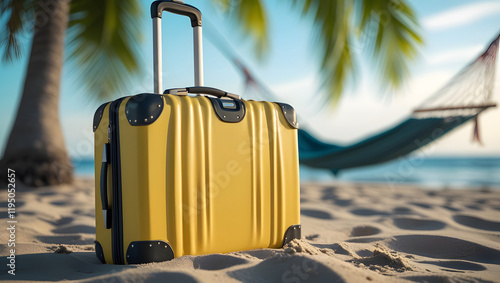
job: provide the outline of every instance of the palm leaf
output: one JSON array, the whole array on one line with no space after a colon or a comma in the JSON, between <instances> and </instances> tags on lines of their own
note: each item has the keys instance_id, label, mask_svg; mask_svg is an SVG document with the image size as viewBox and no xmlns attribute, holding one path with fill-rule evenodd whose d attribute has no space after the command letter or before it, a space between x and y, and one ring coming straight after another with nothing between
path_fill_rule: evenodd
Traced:
<instances>
[{"instance_id":1,"label":"palm leaf","mask_svg":"<svg viewBox=\"0 0 500 283\"><path fill-rule=\"evenodd\" d=\"M74 71L81 78L87 89L94 96L101 99L108 99L118 92L123 96L131 85L131 78L138 70L138 53L141 36L137 21L141 14L140 6L136 0L107 0L97 4L93 1L79 0L72 0L68 33L68 59L74 60Z\"/></svg>"},{"instance_id":2,"label":"palm leaf","mask_svg":"<svg viewBox=\"0 0 500 283\"><path fill-rule=\"evenodd\" d=\"M382 0L374 0L368 1L356 0L359 16L358 34L361 40L365 41L371 56L375 61L381 81L388 81L392 87L399 87L409 73L409 65L412 59L416 58L418 46L423 43L419 32L419 26L416 17L410 7L403 0L394 0L390 1Z\"/></svg>"},{"instance_id":3,"label":"palm leaf","mask_svg":"<svg viewBox=\"0 0 500 283\"><path fill-rule=\"evenodd\" d=\"M328 95L326 99L334 103L338 101L344 91L347 84L356 78L356 67L353 49L359 46L368 46L369 56L375 64L375 73L379 74L381 84L395 87L399 87L409 73L409 63L417 56L417 47L423 43L419 33L419 27L414 13L405 0L294 0L290 2L309 20L313 23L315 54L320 61L320 70L323 80L322 87L327 89ZM244 27L242 31L247 31L257 43L267 45L267 23L257 16L247 16L256 14L265 15L259 0L211 0L222 7L226 11L232 11L238 16L234 19ZM257 49L258 53L265 49Z\"/></svg>"},{"instance_id":4,"label":"palm leaf","mask_svg":"<svg viewBox=\"0 0 500 283\"><path fill-rule=\"evenodd\" d=\"M5 26L5 27L0 34L0 46L4 46L4 52L2 58L4 62L9 62L20 57L21 53L21 47L18 40L19 34L23 32L23 29L27 23L27 19L33 19L33 17L27 16L34 13L34 0L0 0L0 25Z\"/></svg>"},{"instance_id":5,"label":"palm leaf","mask_svg":"<svg viewBox=\"0 0 500 283\"><path fill-rule=\"evenodd\" d=\"M351 49L352 36L351 33L351 17L353 9L353 3L349 0L326 1L320 0L294 0L293 4L301 10L303 15L309 18L313 23L316 44L313 46L318 46L319 51L315 54L321 62L320 68L323 79L323 85L331 94L325 98L335 103L340 97L344 89L345 83L352 78L355 73L355 67L353 55Z\"/></svg>"},{"instance_id":6,"label":"palm leaf","mask_svg":"<svg viewBox=\"0 0 500 283\"><path fill-rule=\"evenodd\" d=\"M368 46L370 52L369 56L375 63L375 73L379 74L381 84L395 87L399 87L409 73L409 65L411 61L417 54L417 47L423 43L418 32L419 27L414 13L404 0L294 0L294 5L302 9L302 13L312 18L316 35L316 43L322 48L318 54L322 60L320 71L323 75L324 85L329 92L329 100L336 103L345 89L345 85L354 78L356 71L352 49L358 46ZM358 45L352 45L356 39Z\"/></svg>"},{"instance_id":7,"label":"palm leaf","mask_svg":"<svg viewBox=\"0 0 500 283\"><path fill-rule=\"evenodd\" d=\"M239 25L243 33L250 36L255 44L256 55L261 59L269 47L267 27L267 20L265 10L261 0L212 0L217 6L221 7L224 12L230 13Z\"/></svg>"}]
</instances>

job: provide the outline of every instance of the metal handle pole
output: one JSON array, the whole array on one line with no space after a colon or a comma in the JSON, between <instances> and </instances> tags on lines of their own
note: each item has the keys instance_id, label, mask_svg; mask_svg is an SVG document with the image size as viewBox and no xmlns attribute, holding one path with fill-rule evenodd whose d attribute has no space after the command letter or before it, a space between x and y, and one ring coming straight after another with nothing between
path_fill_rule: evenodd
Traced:
<instances>
[{"instance_id":1,"label":"metal handle pole","mask_svg":"<svg viewBox=\"0 0 500 283\"><path fill-rule=\"evenodd\" d=\"M163 11L168 11L177 14L187 16L191 19L191 25L193 29L194 57L194 74L195 86L203 86L204 82L203 75L203 57L202 34L202 19L201 12L196 8L176 0L166 0L162 1L154 1L151 6L151 16L153 20L153 54L154 76L154 92L157 94L161 94L163 89L162 82L162 55L161 32L161 15Z\"/></svg>"},{"instance_id":2,"label":"metal handle pole","mask_svg":"<svg viewBox=\"0 0 500 283\"><path fill-rule=\"evenodd\" d=\"M162 55L161 32L161 17L153 17L153 48L154 82L154 93L160 94L162 89L163 89L162 84Z\"/></svg>"},{"instance_id":3,"label":"metal handle pole","mask_svg":"<svg viewBox=\"0 0 500 283\"><path fill-rule=\"evenodd\" d=\"M200 26L197 26L193 27L193 32L194 54L194 71L195 73L194 78L195 82L195 86L203 86L204 84L203 69L203 56L202 33L202 27Z\"/></svg>"}]
</instances>

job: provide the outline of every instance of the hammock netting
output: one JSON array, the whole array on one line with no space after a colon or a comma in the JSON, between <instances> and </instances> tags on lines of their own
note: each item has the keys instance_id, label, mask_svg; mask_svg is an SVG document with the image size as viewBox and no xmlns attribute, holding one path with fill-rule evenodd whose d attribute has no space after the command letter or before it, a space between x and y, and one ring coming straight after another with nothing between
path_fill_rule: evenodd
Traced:
<instances>
[{"instance_id":1,"label":"hammock netting","mask_svg":"<svg viewBox=\"0 0 500 283\"><path fill-rule=\"evenodd\" d=\"M485 110L496 105L491 100L494 82L496 52L498 48L499 37L497 37L485 52L455 76L442 88L435 93L426 101L415 110L409 118L391 129L348 146L341 146L325 143L317 139L304 130L299 130L299 153L300 163L311 167L329 169L335 174L344 169L366 166L381 163L402 157L438 139L459 126L470 120L475 120L474 139L480 142L477 117Z\"/></svg>"},{"instance_id":2,"label":"hammock netting","mask_svg":"<svg viewBox=\"0 0 500 283\"><path fill-rule=\"evenodd\" d=\"M344 169L366 166L385 162L402 157L438 139L458 127L471 120L475 122L473 140L480 142L478 120L479 114L491 107L497 106L491 101L494 83L496 56L500 38L500 34L479 57L457 74L444 86L426 100L404 121L398 125L379 134L372 136L348 146L342 146L324 142L316 138L307 131L302 129L298 130L299 158L300 163L314 168L329 169L335 174ZM226 55L245 78L247 87L252 86L268 100L275 100L275 96L260 82L256 78L252 73L228 48L228 44L220 38L212 39L214 44L223 46Z\"/></svg>"}]
</instances>

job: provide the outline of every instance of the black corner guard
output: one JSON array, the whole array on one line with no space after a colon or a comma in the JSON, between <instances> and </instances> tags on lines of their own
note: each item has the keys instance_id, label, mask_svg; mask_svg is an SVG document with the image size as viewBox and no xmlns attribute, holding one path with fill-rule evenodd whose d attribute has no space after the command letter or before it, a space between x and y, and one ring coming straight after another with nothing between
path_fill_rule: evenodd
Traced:
<instances>
[{"instance_id":1,"label":"black corner guard","mask_svg":"<svg viewBox=\"0 0 500 283\"><path fill-rule=\"evenodd\" d=\"M127 249L126 258L128 264L141 264L146 263L166 261L170 260L174 258L174 253L170 245L164 241L159 240L155 241L135 241L130 243Z\"/></svg>"},{"instance_id":2,"label":"black corner guard","mask_svg":"<svg viewBox=\"0 0 500 283\"><path fill-rule=\"evenodd\" d=\"M130 125L135 126L140 126L149 125L156 121L162 112L164 105L164 101L162 96L155 94L144 93L133 96L127 101L125 109L125 113L128 121Z\"/></svg>"},{"instance_id":3,"label":"black corner guard","mask_svg":"<svg viewBox=\"0 0 500 283\"><path fill-rule=\"evenodd\" d=\"M301 239L301 225L299 224L295 225L291 225L286 231L284 235L283 243L282 247L289 243L290 242L294 239Z\"/></svg>"},{"instance_id":4,"label":"black corner guard","mask_svg":"<svg viewBox=\"0 0 500 283\"><path fill-rule=\"evenodd\" d=\"M96 256L100 261L101 263L105 264L106 262L104 257L104 253L102 247L98 241L94 241L95 245L95 250Z\"/></svg>"},{"instance_id":5,"label":"black corner guard","mask_svg":"<svg viewBox=\"0 0 500 283\"><path fill-rule=\"evenodd\" d=\"M102 118L102 116L104 112L105 106L106 108L107 103L105 103L100 106L99 106L94 115L93 122L93 132L95 132L99 125Z\"/></svg>"},{"instance_id":6,"label":"black corner guard","mask_svg":"<svg viewBox=\"0 0 500 283\"><path fill-rule=\"evenodd\" d=\"M295 109L291 106L287 104L283 103L276 102L280 107L285 118L285 119L291 127L297 129L299 128L298 123L296 117Z\"/></svg>"}]
</instances>

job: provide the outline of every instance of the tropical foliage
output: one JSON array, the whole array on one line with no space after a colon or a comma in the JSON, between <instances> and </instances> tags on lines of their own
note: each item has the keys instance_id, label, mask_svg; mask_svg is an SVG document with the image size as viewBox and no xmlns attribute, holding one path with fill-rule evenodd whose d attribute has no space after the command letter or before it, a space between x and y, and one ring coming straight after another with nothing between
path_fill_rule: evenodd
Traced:
<instances>
[{"instance_id":1,"label":"tropical foliage","mask_svg":"<svg viewBox=\"0 0 500 283\"><path fill-rule=\"evenodd\" d=\"M337 101L345 89L346 83L352 80L363 62L355 56L361 48L370 55L362 58L372 58L375 65L375 73L380 74L382 82L398 88L408 74L408 68L411 61L417 54L417 50L422 41L416 16L405 0L293 0L288 2L312 24L315 42L312 46L321 46L318 55L320 72L331 99ZM101 2L97 6L94 1L72 0L68 36L68 58L76 62L75 71L79 73L89 92L102 98L127 88L131 75L138 70L138 45L140 34L137 23L141 9L137 0L109 0ZM231 15L241 28L242 32L254 40L256 53L260 59L269 48L270 42L268 36L269 24L267 19L269 14L262 0L211 0L218 6ZM7 17L6 28L0 36L1 42L5 45L3 57L4 61L10 61L19 56L21 48L18 39L19 34L26 31L22 28L29 26L37 0L0 0L0 19Z\"/></svg>"},{"instance_id":2,"label":"tropical foliage","mask_svg":"<svg viewBox=\"0 0 500 283\"><path fill-rule=\"evenodd\" d=\"M141 40L141 32L138 25L142 11L139 1L135 0L112 0L100 1L72 0L71 3L67 34L66 58L74 63L75 68L70 71L75 73L82 85L86 87L90 97L109 99L114 93L125 93L129 89L132 76L137 75L139 60L139 47ZM46 14L37 14L35 10L40 1L30 0L0 0L0 22L5 22L6 29L0 34L0 42L4 48L3 61L10 61L21 56L21 47L20 37L25 37L45 21L43 17L50 16L50 11ZM50 10L51 1L47 1L47 10Z\"/></svg>"},{"instance_id":3,"label":"tropical foliage","mask_svg":"<svg viewBox=\"0 0 500 283\"><path fill-rule=\"evenodd\" d=\"M416 16L405 0L294 0L289 2L305 19L311 23L314 31L314 47L320 46L319 50L315 49L319 60L319 69L323 78L323 85L328 91L330 100L334 102L338 100L345 89L347 82L352 81L359 68L362 59L372 58L375 68L375 73L380 74L382 83L397 87L403 82L407 75L410 62L417 54L417 50L422 41ZM254 39L258 56L263 54L269 46L268 32L269 26L267 19L268 12L262 0L212 0L221 7L239 23L241 30ZM356 53L363 53L358 51L365 51L370 55L362 58L356 58Z\"/></svg>"}]
</instances>

